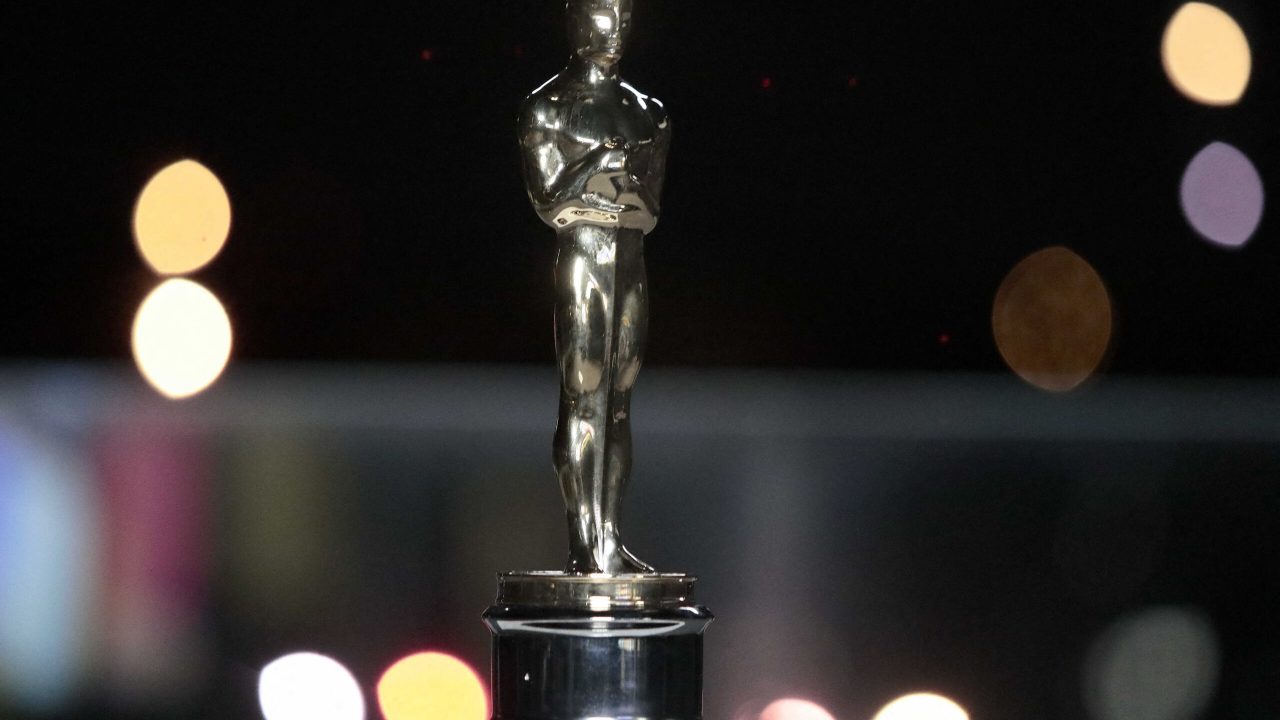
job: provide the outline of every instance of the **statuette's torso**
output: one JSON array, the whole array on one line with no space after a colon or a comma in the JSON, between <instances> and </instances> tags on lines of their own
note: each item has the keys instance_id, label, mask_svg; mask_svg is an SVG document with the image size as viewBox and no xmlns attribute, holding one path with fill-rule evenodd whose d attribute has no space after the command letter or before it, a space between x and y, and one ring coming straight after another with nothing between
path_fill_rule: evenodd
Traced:
<instances>
[{"instance_id":1,"label":"statuette's torso","mask_svg":"<svg viewBox=\"0 0 1280 720\"><path fill-rule=\"evenodd\" d=\"M580 220L650 232L656 223L671 126L660 101L645 95L616 78L591 80L592 68L570 68L539 89L527 100L521 117L522 139L526 160L526 179L532 202L544 221L558 230L574 221L565 211L584 210Z\"/></svg>"}]
</instances>

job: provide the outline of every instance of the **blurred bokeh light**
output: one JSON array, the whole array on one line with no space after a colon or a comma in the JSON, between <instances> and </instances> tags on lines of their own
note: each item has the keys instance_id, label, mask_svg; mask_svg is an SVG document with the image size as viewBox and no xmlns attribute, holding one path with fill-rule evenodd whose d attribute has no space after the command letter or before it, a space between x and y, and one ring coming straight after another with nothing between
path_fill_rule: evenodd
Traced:
<instances>
[{"instance_id":1,"label":"blurred bokeh light","mask_svg":"<svg viewBox=\"0 0 1280 720\"><path fill-rule=\"evenodd\" d=\"M1213 142L1201 150L1190 162L1183 176L1180 194L1182 207L1188 221L1195 231L1211 243L1228 248L1238 248L1247 243L1257 230L1262 217L1265 201L1265 193L1261 177L1250 159L1238 149L1224 142Z\"/></svg>"},{"instance_id":2,"label":"blurred bokeh light","mask_svg":"<svg viewBox=\"0 0 1280 720\"><path fill-rule=\"evenodd\" d=\"M156 390L172 399L186 398L205 390L221 375L230 356L232 341L232 329L226 310L216 296L203 286L188 280L175 278L165 281L146 298L138 310L133 326L132 343L134 356L141 373Z\"/></svg>"},{"instance_id":3,"label":"blurred bokeh light","mask_svg":"<svg viewBox=\"0 0 1280 720\"><path fill-rule=\"evenodd\" d=\"M409 656L395 663L381 678L377 687L378 702L386 720L486 720L488 713L488 701L483 683L473 669L462 661L450 655L436 652L427 652Z\"/></svg>"},{"instance_id":4,"label":"blurred bokeh light","mask_svg":"<svg viewBox=\"0 0 1280 720\"><path fill-rule=\"evenodd\" d=\"M347 475L343 458L330 444L312 442L301 433L258 431L234 437L223 461L220 488L225 497L234 498L225 512L224 521L235 530L221 539L225 587L231 589L237 611L267 626L284 624L301 614L318 614L344 598L344 588L351 587L353 568L359 566L360 558L352 555L351 525L356 521L344 511L349 498L347 487L359 481Z\"/></svg>"},{"instance_id":5,"label":"blurred bokeh light","mask_svg":"<svg viewBox=\"0 0 1280 720\"><path fill-rule=\"evenodd\" d=\"M917 693L901 697L891 702L878 712L874 720L968 720L968 714L961 706L952 700L943 696L931 693Z\"/></svg>"},{"instance_id":6,"label":"blurred bokeh light","mask_svg":"<svg viewBox=\"0 0 1280 720\"><path fill-rule=\"evenodd\" d=\"M1075 388L1095 372L1107 352L1112 337L1112 312L1111 301L1102 279L1089 263L1067 248L1056 246L1038 251L1019 262L1006 276L996 294L992 317L993 334L1000 354L1011 369L1030 384L1048 391L1063 392Z\"/></svg>"},{"instance_id":7,"label":"blurred bokeh light","mask_svg":"<svg viewBox=\"0 0 1280 720\"><path fill-rule=\"evenodd\" d=\"M1215 693L1220 664L1220 652L1216 634L1208 618L1197 610L1177 607L1156 607L1118 621L1095 641L1088 654L1084 671L1085 702L1093 720L1182 720L1199 716Z\"/></svg>"},{"instance_id":8,"label":"blurred bokeh light","mask_svg":"<svg viewBox=\"0 0 1280 720\"><path fill-rule=\"evenodd\" d=\"M231 219L230 201L221 182L213 172L196 161L187 159L168 166L155 175L144 187L135 206L133 227L138 249L148 264L159 274L178 275L193 272L208 264L221 250L229 234Z\"/></svg>"},{"instance_id":9,"label":"blurred bokeh light","mask_svg":"<svg viewBox=\"0 0 1280 720\"><path fill-rule=\"evenodd\" d=\"M0 417L0 697L8 697L21 708L41 714L55 713L71 700L80 683L92 641L90 634L91 595L98 561L94 539L99 524L89 486L89 471L72 450L20 430Z\"/></svg>"},{"instance_id":10,"label":"blurred bokeh light","mask_svg":"<svg viewBox=\"0 0 1280 720\"><path fill-rule=\"evenodd\" d=\"M259 678L259 701L266 720L363 720L365 713L364 698L357 681L348 669L334 659L314 653L295 653L279 658L263 668Z\"/></svg>"},{"instance_id":11,"label":"blurred bokeh light","mask_svg":"<svg viewBox=\"0 0 1280 720\"><path fill-rule=\"evenodd\" d=\"M215 661L201 623L208 608L212 544L208 533L213 513L211 502L215 469L210 449L199 435L172 428L132 427L123 423L96 436L92 444L96 482L101 499L102 535L97 541L103 567L100 595L102 610L96 622L105 633L100 649L110 660L105 671L110 683L112 704L121 710L177 710L209 680Z\"/></svg>"},{"instance_id":12,"label":"blurred bokeh light","mask_svg":"<svg viewBox=\"0 0 1280 720\"><path fill-rule=\"evenodd\" d=\"M835 720L829 711L817 704L803 699L787 698L777 700L769 704L759 715L759 720Z\"/></svg>"},{"instance_id":13,"label":"blurred bokeh light","mask_svg":"<svg viewBox=\"0 0 1280 720\"><path fill-rule=\"evenodd\" d=\"M754 720L777 698L814 700L839 720L870 720L885 702L907 692L930 690L955 698L975 717L1088 718L1081 683L1091 641L1118 613L1152 597L1190 595L1213 614L1223 671L1209 715L1279 718L1276 644L1261 630L1273 613L1274 543L1280 469L1280 390L1274 382L1116 377L1064 402L1007 377L688 372L657 368L646 382L652 404L636 440L664 448L647 460L639 511L664 522L636 524L636 542L669 567L695 567L708 578L704 601L721 613L721 631L708 637L706 718ZM265 663L295 649L340 648L366 694L366 717L380 717L372 693L382 671L410 651L404 638L423 638L481 670L488 648L474 600L491 593L494 567L552 567L563 558L562 502L545 472L546 368L389 368L346 366L251 367L229 376L208 403L161 403L129 368L9 368L0 375L0 692L0 719L260 718L257 680ZM1152 649L1135 677L1167 667L1165 654ZM816 596L845 610L824 615ZM462 675L481 708L477 680Z\"/></svg>"},{"instance_id":14,"label":"blurred bokeh light","mask_svg":"<svg viewBox=\"0 0 1280 720\"><path fill-rule=\"evenodd\" d=\"M1164 68L1172 84L1191 100L1209 105L1220 106L1237 103L1245 91L1251 74L1251 51L1245 34L1237 22L1228 14L1214 5L1190 1L1179 8L1166 27L1161 48Z\"/></svg>"}]
</instances>

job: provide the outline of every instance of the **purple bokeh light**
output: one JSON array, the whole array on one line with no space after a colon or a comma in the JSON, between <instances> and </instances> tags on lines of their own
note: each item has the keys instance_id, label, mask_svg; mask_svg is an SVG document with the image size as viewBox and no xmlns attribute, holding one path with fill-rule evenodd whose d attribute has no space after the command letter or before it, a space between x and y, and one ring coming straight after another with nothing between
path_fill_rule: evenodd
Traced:
<instances>
[{"instance_id":1,"label":"purple bokeh light","mask_svg":"<svg viewBox=\"0 0 1280 720\"><path fill-rule=\"evenodd\" d=\"M1200 151L1188 165L1181 182L1181 203L1187 219L1195 231L1211 243L1228 248L1239 248L1248 242L1258 228L1263 212L1265 194L1261 178L1253 164L1245 154L1233 146L1223 142L1213 142Z\"/></svg>"}]
</instances>

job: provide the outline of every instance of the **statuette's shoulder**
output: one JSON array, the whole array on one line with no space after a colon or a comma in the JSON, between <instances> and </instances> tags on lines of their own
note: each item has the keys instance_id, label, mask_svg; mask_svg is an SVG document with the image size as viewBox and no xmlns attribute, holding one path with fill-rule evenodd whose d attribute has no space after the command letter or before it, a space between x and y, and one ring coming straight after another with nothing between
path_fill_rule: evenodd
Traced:
<instances>
[{"instance_id":1,"label":"statuette's shoulder","mask_svg":"<svg viewBox=\"0 0 1280 720\"><path fill-rule=\"evenodd\" d=\"M665 130L669 125L669 119L664 104L657 98L640 91L626 82L621 82L620 87L622 91L624 104L638 107L648 114L653 123L658 130Z\"/></svg>"},{"instance_id":2,"label":"statuette's shoulder","mask_svg":"<svg viewBox=\"0 0 1280 720\"><path fill-rule=\"evenodd\" d=\"M524 127L541 125L545 126L554 124L562 112L564 105L563 91L557 88L559 76L555 76L549 80L537 90L525 98L521 106L520 117L520 124Z\"/></svg>"},{"instance_id":3,"label":"statuette's shoulder","mask_svg":"<svg viewBox=\"0 0 1280 720\"><path fill-rule=\"evenodd\" d=\"M665 106L661 101L653 97L649 97L649 112L654 121L656 127L660 130L667 130L670 126L670 118Z\"/></svg>"}]
</instances>

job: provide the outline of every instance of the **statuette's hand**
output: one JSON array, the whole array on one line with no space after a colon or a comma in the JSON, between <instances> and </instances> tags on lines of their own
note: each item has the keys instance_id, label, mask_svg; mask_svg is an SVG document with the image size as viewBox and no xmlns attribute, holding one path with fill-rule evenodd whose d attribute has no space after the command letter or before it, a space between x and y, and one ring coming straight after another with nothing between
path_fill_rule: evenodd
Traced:
<instances>
[{"instance_id":1,"label":"statuette's hand","mask_svg":"<svg viewBox=\"0 0 1280 720\"><path fill-rule=\"evenodd\" d=\"M608 148L602 156L600 166L603 171L613 173L624 173L628 171L628 155L626 151L618 146L612 148Z\"/></svg>"}]
</instances>

